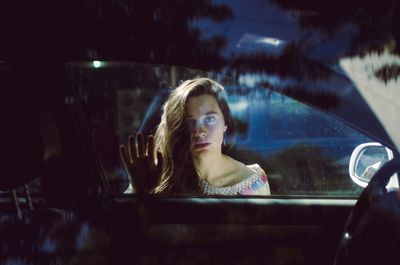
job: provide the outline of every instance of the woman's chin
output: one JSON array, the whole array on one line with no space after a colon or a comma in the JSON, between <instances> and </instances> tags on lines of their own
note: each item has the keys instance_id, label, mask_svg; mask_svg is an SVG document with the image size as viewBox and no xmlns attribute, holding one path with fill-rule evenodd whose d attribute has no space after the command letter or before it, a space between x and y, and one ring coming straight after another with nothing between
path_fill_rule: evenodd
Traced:
<instances>
[{"instance_id":1,"label":"woman's chin","mask_svg":"<svg viewBox=\"0 0 400 265\"><path fill-rule=\"evenodd\" d=\"M210 148L210 144L206 145L208 146L196 147L192 147L192 148L191 152L194 157L205 156L203 155L209 154L211 150Z\"/></svg>"}]
</instances>

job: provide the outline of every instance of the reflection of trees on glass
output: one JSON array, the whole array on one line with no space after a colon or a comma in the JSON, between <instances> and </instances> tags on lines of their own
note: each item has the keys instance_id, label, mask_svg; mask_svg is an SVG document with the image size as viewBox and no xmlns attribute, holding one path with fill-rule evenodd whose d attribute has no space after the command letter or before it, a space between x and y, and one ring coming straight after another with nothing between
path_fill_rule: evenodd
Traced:
<instances>
[{"instance_id":1,"label":"reflection of trees on glass","mask_svg":"<svg viewBox=\"0 0 400 265\"><path fill-rule=\"evenodd\" d=\"M207 37L198 29L194 27L192 22L196 19L208 19L217 23L222 22L232 17L232 12L227 5L217 4L207 0L196 0L180 1L174 0L134 1L125 1L101 0L95 1L61 0L54 4L44 1L25 3L22 9L20 4L11 4L1 13L6 23L14 27L2 27L4 46L11 51L6 52L7 56L3 60L19 58L23 60L35 58L35 64L63 61L71 61L93 59L105 60L109 59L159 63L204 68L209 64L216 68L221 67L223 60L220 54L225 45L226 41L224 37L215 35Z\"/></svg>"},{"instance_id":2,"label":"reflection of trees on glass","mask_svg":"<svg viewBox=\"0 0 400 265\"><path fill-rule=\"evenodd\" d=\"M193 27L190 23L195 19L210 19L216 22L221 22L233 16L231 10L225 5L217 5L209 1L201 1L197 0L187 1L164 0L148 1L112 1L104 0L100 2L96 1L91 8L96 11L92 14L96 20L95 36L97 40L98 54L101 58L103 53L114 58L134 59L136 61L149 61L149 57L153 62L161 62L171 64L201 67L203 65L212 65L217 68L223 61L219 54L221 50L225 45L225 38L218 36L213 36L209 38L205 38L200 30ZM120 49L114 49L117 42Z\"/></svg>"},{"instance_id":3,"label":"reflection of trees on glass","mask_svg":"<svg viewBox=\"0 0 400 265\"><path fill-rule=\"evenodd\" d=\"M271 0L283 9L288 11L298 17L300 25L305 30L310 29L319 31L324 34L328 35L332 35L343 26L349 25L356 26L358 30L358 35L354 36L352 42L353 52L357 52L371 50L375 50L382 47L382 45L391 45L391 48L399 52L399 43L393 43L394 39L399 39L399 33L398 26L400 10L397 0L379 1L360 1L352 0L340 2L334 1L324 2L322 1L318 2L309 0L303 1L277 0ZM382 39L385 43L379 43Z\"/></svg>"},{"instance_id":4,"label":"reflection of trees on glass","mask_svg":"<svg viewBox=\"0 0 400 265\"><path fill-rule=\"evenodd\" d=\"M229 69L238 75L241 74L251 73L275 75L283 79L287 78L299 80L309 79L312 80L325 80L329 78L330 70L304 57L305 52L304 48L308 45L303 39L301 42L288 44L279 55L269 54L267 52L250 54L239 55L232 59L228 65Z\"/></svg>"},{"instance_id":5,"label":"reflection of trees on glass","mask_svg":"<svg viewBox=\"0 0 400 265\"><path fill-rule=\"evenodd\" d=\"M304 101L312 104L317 107L321 109L326 109L328 110L337 107L339 103L339 99L337 95L334 94L327 91L318 91L310 90L305 87L299 86L293 86L289 85L282 87L278 87L268 82L263 82L259 84L259 85L270 90L275 91L279 91L283 94L289 97L294 98L299 101Z\"/></svg>"},{"instance_id":6,"label":"reflection of trees on glass","mask_svg":"<svg viewBox=\"0 0 400 265\"><path fill-rule=\"evenodd\" d=\"M381 80L386 83L392 80L398 81L396 80L400 78L400 65L398 64L396 65L392 64L390 65L386 65L382 67L375 72L375 76Z\"/></svg>"},{"instance_id":7,"label":"reflection of trees on glass","mask_svg":"<svg viewBox=\"0 0 400 265\"><path fill-rule=\"evenodd\" d=\"M386 50L394 54L400 55L400 14L400 6L397 0L379 1L354 1L352 0L340 2L334 1L325 2L323 1L317 2L309 0L303 1L275 0L271 0L281 8L290 12L298 18L300 26L305 30L316 30L326 36L332 36L339 31L341 27L351 26L356 28L356 32L352 37L350 46L347 55L356 56L362 56L368 53L376 52L379 53ZM386 83L390 79L396 79L400 76L399 67L394 67L387 64L376 76Z\"/></svg>"}]
</instances>

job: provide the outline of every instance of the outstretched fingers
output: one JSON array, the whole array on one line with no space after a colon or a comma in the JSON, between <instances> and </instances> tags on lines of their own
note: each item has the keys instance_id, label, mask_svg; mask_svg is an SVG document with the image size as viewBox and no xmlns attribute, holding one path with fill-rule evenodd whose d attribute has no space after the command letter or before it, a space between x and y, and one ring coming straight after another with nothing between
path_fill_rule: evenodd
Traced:
<instances>
[{"instance_id":1,"label":"outstretched fingers","mask_svg":"<svg viewBox=\"0 0 400 265\"><path fill-rule=\"evenodd\" d=\"M137 142L137 157L144 157L145 155L145 150L144 137L142 133L138 133L136 138Z\"/></svg>"},{"instance_id":2,"label":"outstretched fingers","mask_svg":"<svg viewBox=\"0 0 400 265\"><path fill-rule=\"evenodd\" d=\"M119 150L120 156L125 168L129 172L128 170L128 166L130 162L130 158L128 153L124 145L120 145Z\"/></svg>"},{"instance_id":3,"label":"outstretched fingers","mask_svg":"<svg viewBox=\"0 0 400 265\"><path fill-rule=\"evenodd\" d=\"M150 134L146 142L142 133L138 133L135 137L131 135L128 138L128 147L121 145L119 150L122 161L127 172L131 180L133 186L135 186L137 193L141 193L150 191L154 188L158 181L159 173L155 164L155 149L154 136L151 135ZM162 161L160 157L159 162Z\"/></svg>"},{"instance_id":4,"label":"outstretched fingers","mask_svg":"<svg viewBox=\"0 0 400 265\"><path fill-rule=\"evenodd\" d=\"M128 146L129 158L131 158L127 161L130 161L131 164L136 157L137 157L135 144L134 140L134 136L133 135L129 135L128 140Z\"/></svg>"},{"instance_id":5,"label":"outstretched fingers","mask_svg":"<svg viewBox=\"0 0 400 265\"><path fill-rule=\"evenodd\" d=\"M152 136L149 136L150 147L149 148L149 143L145 144L144 137L143 133L138 133L136 136L136 143L133 135L129 135L128 140L128 148L129 160L125 160L130 162L131 163L138 158L143 157L144 157L148 154L151 154L149 150L154 150L154 140Z\"/></svg>"},{"instance_id":6,"label":"outstretched fingers","mask_svg":"<svg viewBox=\"0 0 400 265\"><path fill-rule=\"evenodd\" d=\"M149 135L147 143L147 155L152 158L153 164L155 160L154 151L154 137L153 135Z\"/></svg>"}]
</instances>

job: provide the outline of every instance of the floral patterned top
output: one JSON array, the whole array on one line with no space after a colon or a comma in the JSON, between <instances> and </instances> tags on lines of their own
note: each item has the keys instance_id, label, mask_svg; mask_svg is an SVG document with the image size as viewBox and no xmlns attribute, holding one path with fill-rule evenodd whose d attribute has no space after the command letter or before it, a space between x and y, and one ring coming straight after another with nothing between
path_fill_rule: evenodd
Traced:
<instances>
[{"instance_id":1,"label":"floral patterned top","mask_svg":"<svg viewBox=\"0 0 400 265\"><path fill-rule=\"evenodd\" d=\"M255 172L252 175L240 182L230 186L219 187L213 186L204 180L200 180L200 185L202 190L204 194L213 195L270 195L270 191L266 173L264 171L257 163L252 165L248 165L246 166Z\"/></svg>"}]
</instances>

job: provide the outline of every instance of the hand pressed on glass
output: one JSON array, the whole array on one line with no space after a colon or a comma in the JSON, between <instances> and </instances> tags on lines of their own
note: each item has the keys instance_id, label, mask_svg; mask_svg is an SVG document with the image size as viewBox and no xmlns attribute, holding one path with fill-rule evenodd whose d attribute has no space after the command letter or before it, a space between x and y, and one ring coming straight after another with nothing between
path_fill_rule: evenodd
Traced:
<instances>
[{"instance_id":1,"label":"hand pressed on glass","mask_svg":"<svg viewBox=\"0 0 400 265\"><path fill-rule=\"evenodd\" d=\"M120 145L120 155L123 163L133 185L135 187L136 193L140 194L152 192L159 182L159 178L161 169L161 156L156 157L154 150L154 137L150 134L146 143L145 143L143 134L139 133L136 136L136 145L135 143L134 136L130 135L128 138L128 151L124 145Z\"/></svg>"}]
</instances>

